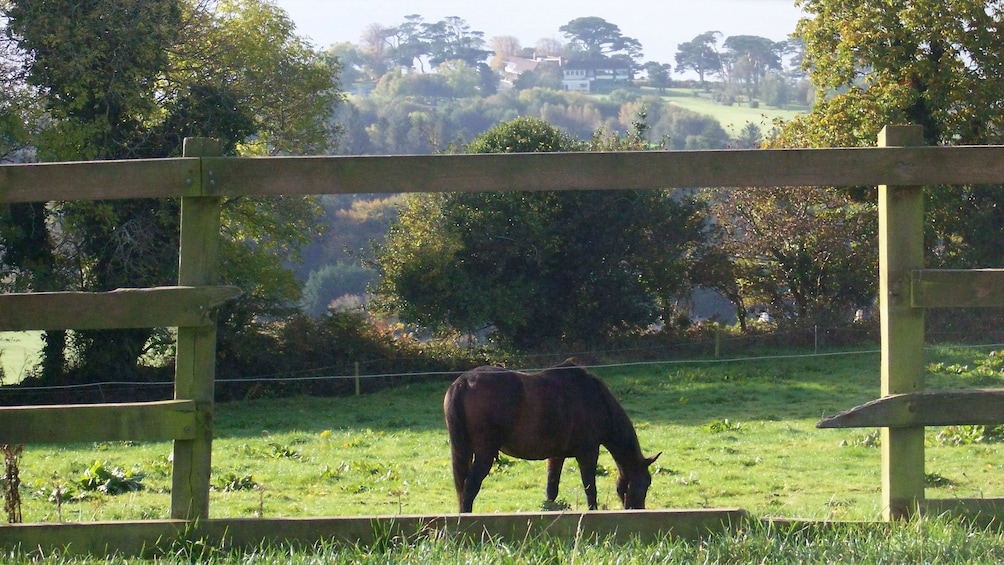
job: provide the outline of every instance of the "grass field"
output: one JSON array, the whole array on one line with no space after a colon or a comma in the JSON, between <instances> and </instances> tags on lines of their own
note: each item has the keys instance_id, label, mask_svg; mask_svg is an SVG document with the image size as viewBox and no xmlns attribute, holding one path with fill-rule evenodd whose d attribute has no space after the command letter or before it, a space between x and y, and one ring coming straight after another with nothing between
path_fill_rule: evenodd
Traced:
<instances>
[{"instance_id":1,"label":"grass field","mask_svg":"<svg viewBox=\"0 0 1004 565\"><path fill-rule=\"evenodd\" d=\"M878 396L878 354L847 352L841 355L774 358L701 364L689 363L596 368L633 417L645 453L664 452L653 468L654 480L647 503L650 508L742 507L757 516L875 520L879 517L880 458L876 430L817 430L817 419ZM224 403L216 407L211 515L218 517L432 514L455 512L447 436L442 419L441 398L448 382L414 384L361 397L269 399ZM25 522L86 521L168 517L171 463L169 444L109 444L27 446L21 465ZM1004 494L1004 452L969 428L929 429L927 464L930 498L997 496ZM474 505L479 512L536 511L543 504L544 463L501 457ZM1004 378L997 357L979 351L939 349L931 353L929 381L939 387L998 386ZM577 511L586 507L573 460L568 462L559 499ZM616 509L614 464L604 451L598 487L600 505ZM88 474L122 482L124 493L112 496L80 486ZM58 486L61 502L53 495Z\"/></svg>"},{"instance_id":2,"label":"grass field","mask_svg":"<svg viewBox=\"0 0 1004 565\"><path fill-rule=\"evenodd\" d=\"M824 356L777 355L753 359L595 368L622 401L635 423L645 452L664 452L654 467L654 482L647 501L650 508L743 507L756 517L868 520L879 519L880 458L876 430L817 430L814 425L818 418L872 399L878 394L878 354L848 351ZM362 397L261 399L217 405L210 515L219 517L435 514L455 512L447 438L440 410L445 381L413 384ZM1004 536L935 518L893 527L847 528L813 535L767 530L757 524L732 536L714 536L698 542L666 540L657 544L622 544L534 538L520 545L490 542L470 545L449 539L389 540L375 548L323 545L303 550L268 546L250 554L192 554L193 547L181 546L162 562L267 563L405 563L744 562L993 562L1004 550ZM169 512L170 444L105 443L81 445L28 446L20 464L25 522L87 521L166 518ZM971 428L929 429L927 453L928 498L1004 495L1004 457L994 439ZM539 511L543 500L544 463L501 458L486 482L474 508L476 512ZM931 388L1002 386L1004 358L986 350L937 348L929 352L928 379ZM585 506L573 460L568 462L560 499L575 511ZM601 506L614 508L614 466L604 451L598 487ZM4 563L119 563L123 560L75 560L11 553ZM82 487L87 480L123 490L116 496Z\"/></svg>"},{"instance_id":3,"label":"grass field","mask_svg":"<svg viewBox=\"0 0 1004 565\"><path fill-rule=\"evenodd\" d=\"M42 346L42 332L31 331L33 332L0 332L0 376L2 380L0 384L10 384L18 382L23 379L25 370L34 363Z\"/></svg>"},{"instance_id":4,"label":"grass field","mask_svg":"<svg viewBox=\"0 0 1004 565\"><path fill-rule=\"evenodd\" d=\"M697 90L688 88L666 89L663 95L666 100L683 108L702 114L713 116L731 136L736 137L747 123L753 123L759 126L764 133L769 131L775 118L789 120L799 114L804 112L808 109L782 109L764 106L757 108L752 108L747 104L734 104L730 106L719 104L705 96L697 96Z\"/></svg>"}]
</instances>

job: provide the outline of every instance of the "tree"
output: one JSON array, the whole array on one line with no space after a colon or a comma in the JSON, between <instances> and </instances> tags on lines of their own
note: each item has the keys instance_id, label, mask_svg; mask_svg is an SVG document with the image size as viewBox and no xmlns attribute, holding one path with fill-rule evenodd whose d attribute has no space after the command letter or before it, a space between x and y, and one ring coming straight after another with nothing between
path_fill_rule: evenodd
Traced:
<instances>
[{"instance_id":1,"label":"tree","mask_svg":"<svg viewBox=\"0 0 1004 565\"><path fill-rule=\"evenodd\" d=\"M740 35L727 37L722 46L727 50L721 55L729 72L730 79L737 79L747 84L747 94L751 101L759 92L760 80L771 70L781 70L780 50L783 45L759 36Z\"/></svg>"},{"instance_id":2,"label":"tree","mask_svg":"<svg viewBox=\"0 0 1004 565\"><path fill-rule=\"evenodd\" d=\"M963 1L947 3L932 0L879 2L874 0L839 1L829 0L804 0L799 3L806 14L795 31L805 44L805 65L818 91L812 113L794 121L782 130L779 142L787 145L836 146L874 145L877 132L886 124L903 123L923 125L926 144L992 144L1004 142L1004 116L999 110L1004 84L1004 46L997 31L1004 16L1004 7L998 2ZM1004 197L999 187L933 187L928 191L929 261L934 266L955 267L996 264L1004 254L1004 240L996 236L1004 219Z\"/></svg>"},{"instance_id":3,"label":"tree","mask_svg":"<svg viewBox=\"0 0 1004 565\"><path fill-rule=\"evenodd\" d=\"M536 57L555 57L561 55L565 49L565 44L555 38L540 38L534 46Z\"/></svg>"},{"instance_id":4,"label":"tree","mask_svg":"<svg viewBox=\"0 0 1004 565\"><path fill-rule=\"evenodd\" d=\"M433 24L426 24L423 29L423 36L429 44L430 64L437 66L447 61L460 60L473 67L485 64L485 60L492 55L492 51L485 48L484 32L478 31L472 31L467 23L461 18L454 16Z\"/></svg>"},{"instance_id":5,"label":"tree","mask_svg":"<svg viewBox=\"0 0 1004 565\"><path fill-rule=\"evenodd\" d=\"M569 46L587 58L606 58L619 55L635 61L642 57L642 47L640 42L636 39L623 35L618 26L598 17L581 17L572 20L558 29L569 41Z\"/></svg>"},{"instance_id":6,"label":"tree","mask_svg":"<svg viewBox=\"0 0 1004 565\"><path fill-rule=\"evenodd\" d=\"M325 149L333 132L327 119L337 98L336 70L316 57L302 40L290 38L294 26L285 14L264 0L222 1L211 14L205 5L186 1L158 2L100 0L84 4L62 0L45 3L12 0L3 4L8 36L23 53L26 81L40 92L51 120L48 128L32 141L44 160L160 157L178 154L183 136L218 137L227 151L287 152ZM45 279L86 291L171 284L177 279L177 202L130 200L110 202L64 202L36 208L35 243L50 248L48 257L41 249L32 255L52 263L32 267L34 289L43 289ZM303 199L243 199L225 207L225 226L232 239L225 243L224 278L246 282L244 303L264 313L281 301L295 300L299 290L291 276L285 275L277 256L289 257L309 234L313 204ZM77 374L87 378L134 378L136 362L151 334L145 329L101 333L76 332L74 344ZM46 357L63 349L60 343L47 350Z\"/></svg>"},{"instance_id":7,"label":"tree","mask_svg":"<svg viewBox=\"0 0 1004 565\"><path fill-rule=\"evenodd\" d=\"M493 36L490 40L491 50L493 54L489 65L492 70L500 72L505 68L505 59L509 57L523 57L523 50L517 37L511 36Z\"/></svg>"},{"instance_id":8,"label":"tree","mask_svg":"<svg viewBox=\"0 0 1004 565\"><path fill-rule=\"evenodd\" d=\"M717 31L707 31L697 36L692 40L678 45L678 51L675 56L676 65L675 72L682 73L690 70L698 73L700 84L704 87L706 75L720 73L722 63L717 48L717 40L722 34Z\"/></svg>"},{"instance_id":9,"label":"tree","mask_svg":"<svg viewBox=\"0 0 1004 565\"><path fill-rule=\"evenodd\" d=\"M660 191L601 191L461 193L412 197L375 257L382 276L378 290L378 304L407 322L434 328L475 333L490 325L497 339L520 348L533 349L556 344L596 344L615 335L646 326L670 308L674 297L686 291L689 265L701 240L703 218L697 205L684 196ZM590 145L579 143L540 119L521 118L499 125L479 136L468 147L469 152L522 152L579 150L585 147L626 149L645 146L642 140L598 136Z\"/></svg>"},{"instance_id":10,"label":"tree","mask_svg":"<svg viewBox=\"0 0 1004 565\"><path fill-rule=\"evenodd\" d=\"M877 229L875 204L856 201L843 191L800 187L747 187L710 191L711 209L724 236L718 249L732 262L711 284L729 298L737 308L740 324L745 328L747 308L759 304L766 305L775 320L789 324L825 324L850 321L855 309L870 304L876 282L877 264Z\"/></svg>"},{"instance_id":11,"label":"tree","mask_svg":"<svg viewBox=\"0 0 1004 565\"><path fill-rule=\"evenodd\" d=\"M661 94L672 84L669 73L672 69L671 65L663 64L653 61L645 62L644 69L648 76L649 85L657 88Z\"/></svg>"}]
</instances>

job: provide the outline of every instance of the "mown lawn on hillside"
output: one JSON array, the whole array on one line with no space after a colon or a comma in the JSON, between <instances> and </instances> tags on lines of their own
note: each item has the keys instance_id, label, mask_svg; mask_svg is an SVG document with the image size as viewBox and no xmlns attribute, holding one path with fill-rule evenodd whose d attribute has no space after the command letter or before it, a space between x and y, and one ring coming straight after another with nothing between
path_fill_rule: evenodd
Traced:
<instances>
[{"instance_id":1,"label":"mown lawn on hillside","mask_svg":"<svg viewBox=\"0 0 1004 565\"><path fill-rule=\"evenodd\" d=\"M702 114L714 117L731 137L736 137L747 123L752 123L760 127L765 134L771 129L774 119L790 120L801 113L805 113L805 109L794 108L786 109L762 105L757 108L750 107L748 103L738 103L731 105L723 105L716 102L707 95L691 88L675 88L666 90L663 94L664 99L680 107Z\"/></svg>"},{"instance_id":2,"label":"mown lawn on hillside","mask_svg":"<svg viewBox=\"0 0 1004 565\"><path fill-rule=\"evenodd\" d=\"M817 419L878 397L878 353L849 351L820 356L787 353L753 359L596 367L634 420L645 453L664 452L653 467L654 479L647 503L650 508L742 507L756 516L874 520L880 518L880 457L877 430L816 430ZM449 447L441 409L447 379L404 386L361 397L263 399L219 404L216 409L211 515L217 517L439 514L457 511L449 463ZM25 522L82 521L165 518L169 515L170 444L103 443L82 445L27 446L20 466ZM931 429L928 433L928 497L976 497L1004 495L1004 455L994 441L966 428ZM474 505L478 512L539 511L544 498L544 463L501 457ZM985 350L938 348L929 353L929 382L936 387L1002 386L1002 358ZM586 509L574 461L568 461L559 499L574 511ZM604 451L598 485L600 506L616 508L614 463ZM120 486L121 494L108 494L81 486L89 474Z\"/></svg>"}]
</instances>

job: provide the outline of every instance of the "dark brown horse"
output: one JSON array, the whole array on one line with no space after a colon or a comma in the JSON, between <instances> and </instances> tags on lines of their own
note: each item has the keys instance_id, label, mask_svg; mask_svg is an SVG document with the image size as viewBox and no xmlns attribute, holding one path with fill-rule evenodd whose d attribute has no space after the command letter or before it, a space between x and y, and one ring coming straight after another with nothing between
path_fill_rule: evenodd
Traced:
<instances>
[{"instance_id":1,"label":"dark brown horse","mask_svg":"<svg viewBox=\"0 0 1004 565\"><path fill-rule=\"evenodd\" d=\"M628 416L607 387L599 378L567 360L561 365L532 375L495 367L479 367L463 374L449 387L444 400L444 410L451 443L453 474L460 512L471 512L474 500L500 451L514 457L533 460L547 460L547 500L553 502L557 496L561 470L565 459L572 456L577 460L589 509L597 509L595 477L600 444L610 452L618 468L617 494L625 509L643 509L651 478L648 468L659 455L647 459L642 454L635 430Z\"/></svg>"}]
</instances>

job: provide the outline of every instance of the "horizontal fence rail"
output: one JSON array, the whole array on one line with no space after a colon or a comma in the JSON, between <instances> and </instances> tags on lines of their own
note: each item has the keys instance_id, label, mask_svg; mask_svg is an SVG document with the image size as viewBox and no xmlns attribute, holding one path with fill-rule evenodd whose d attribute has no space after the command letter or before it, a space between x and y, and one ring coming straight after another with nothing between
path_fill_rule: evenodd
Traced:
<instances>
[{"instance_id":1,"label":"horizontal fence rail","mask_svg":"<svg viewBox=\"0 0 1004 565\"><path fill-rule=\"evenodd\" d=\"M189 400L170 400L144 403L119 403L91 405L60 405L46 406L0 407L0 440L4 443L51 443L101 441L161 441L194 439L198 414L197 402Z\"/></svg>"},{"instance_id":2,"label":"horizontal fence rail","mask_svg":"<svg viewBox=\"0 0 1004 565\"><path fill-rule=\"evenodd\" d=\"M646 189L748 186L847 186L963 184L1004 184L1004 146L961 146L957 147L914 147L811 149L604 152L453 155L234 158L218 157L6 165L0 166L0 201L12 202L210 196L331 194L464 191Z\"/></svg>"},{"instance_id":3,"label":"horizontal fence rail","mask_svg":"<svg viewBox=\"0 0 1004 565\"><path fill-rule=\"evenodd\" d=\"M0 294L0 331L83 329L113 329L171 327L193 327L214 325L215 321L211 315L216 308L239 295L242 291L235 287L165 287L134 289L123 289L107 292L56 292L13 294Z\"/></svg>"}]
</instances>

